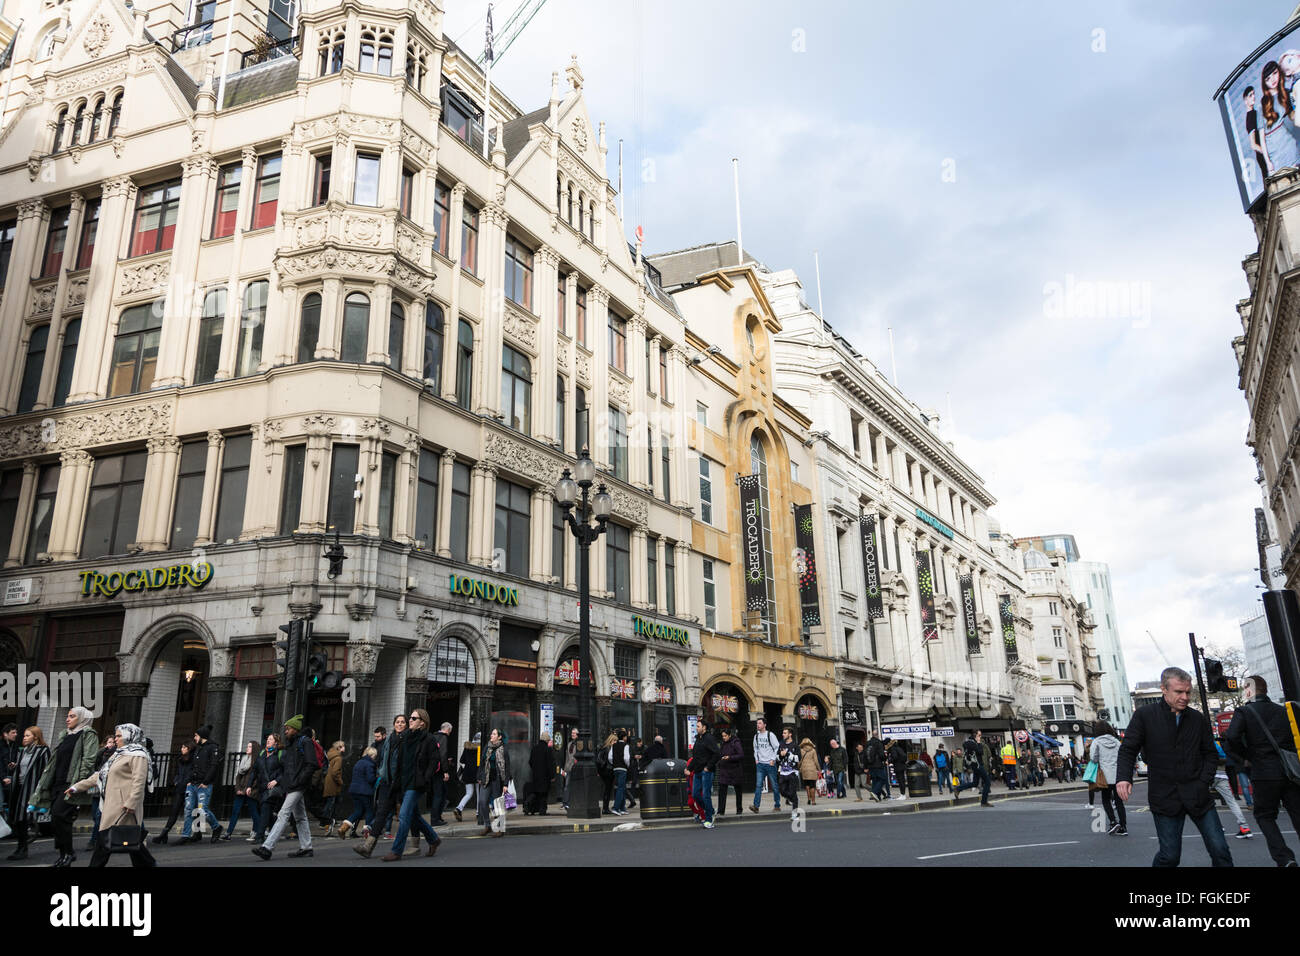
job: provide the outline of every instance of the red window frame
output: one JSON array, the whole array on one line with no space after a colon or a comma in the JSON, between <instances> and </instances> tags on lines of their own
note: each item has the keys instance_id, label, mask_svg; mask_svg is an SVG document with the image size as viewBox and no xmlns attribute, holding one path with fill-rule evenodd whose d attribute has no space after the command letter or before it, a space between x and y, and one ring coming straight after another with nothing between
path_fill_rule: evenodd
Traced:
<instances>
[{"instance_id":1,"label":"red window frame","mask_svg":"<svg viewBox=\"0 0 1300 956\"><path fill-rule=\"evenodd\" d=\"M101 199L95 199L86 204L82 225L75 266L77 270L88 268L91 264L97 236L97 232L101 203Z\"/></svg>"},{"instance_id":2,"label":"red window frame","mask_svg":"<svg viewBox=\"0 0 1300 956\"><path fill-rule=\"evenodd\" d=\"M251 228L254 230L274 226L277 214L281 172L281 154L277 153L259 158L258 169L253 207Z\"/></svg>"},{"instance_id":3,"label":"red window frame","mask_svg":"<svg viewBox=\"0 0 1300 956\"><path fill-rule=\"evenodd\" d=\"M242 166L238 164L230 164L219 169L215 195L212 234L212 238L221 238L231 236L236 232L240 189L242 181Z\"/></svg>"},{"instance_id":4,"label":"red window frame","mask_svg":"<svg viewBox=\"0 0 1300 956\"><path fill-rule=\"evenodd\" d=\"M71 207L64 206L52 211L49 222L42 265L41 278L56 276L61 268L66 242Z\"/></svg>"}]
</instances>

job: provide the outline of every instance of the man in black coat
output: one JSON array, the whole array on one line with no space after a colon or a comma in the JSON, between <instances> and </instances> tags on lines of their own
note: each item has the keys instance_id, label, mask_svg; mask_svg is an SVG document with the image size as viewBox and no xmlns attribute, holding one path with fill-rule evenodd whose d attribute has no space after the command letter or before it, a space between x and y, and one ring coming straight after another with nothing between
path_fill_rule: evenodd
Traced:
<instances>
[{"instance_id":1,"label":"man in black coat","mask_svg":"<svg viewBox=\"0 0 1300 956\"><path fill-rule=\"evenodd\" d=\"M1260 831L1264 834L1271 856L1279 867L1297 867L1296 857L1283 839L1277 824L1279 804L1284 805L1294 826L1300 833L1300 785L1287 777L1277 748L1294 753L1296 748L1286 707L1269 700L1265 678L1256 676L1247 678L1243 690L1244 704L1238 708L1224 736L1224 748L1239 766L1249 760L1254 797L1254 815Z\"/></svg>"},{"instance_id":2,"label":"man in black coat","mask_svg":"<svg viewBox=\"0 0 1300 956\"><path fill-rule=\"evenodd\" d=\"M657 759L666 759L668 755L661 735L656 735L652 743L646 747L642 757L642 769L648 767L651 762Z\"/></svg>"},{"instance_id":3,"label":"man in black coat","mask_svg":"<svg viewBox=\"0 0 1300 956\"><path fill-rule=\"evenodd\" d=\"M202 840L205 821L213 843L217 842L223 828L209 807L221 769L220 746L211 738L212 726L204 724L196 731L194 757L191 767L182 837L182 841L197 842ZM198 830L190 832L197 818L199 825Z\"/></svg>"},{"instance_id":4,"label":"man in black coat","mask_svg":"<svg viewBox=\"0 0 1300 956\"><path fill-rule=\"evenodd\" d=\"M451 723L444 721L434 739L437 744L442 771L435 776L432 784L431 825L438 826L447 824L441 815L447 802L446 798L452 764L450 749L453 728Z\"/></svg>"},{"instance_id":5,"label":"man in black coat","mask_svg":"<svg viewBox=\"0 0 1300 956\"><path fill-rule=\"evenodd\" d=\"M1136 710L1119 748L1117 792L1120 800L1129 801L1139 751L1143 754L1148 766L1148 799L1160 846L1151 864L1156 867L1177 867L1180 861L1185 817L1192 817L1215 867L1229 867L1234 864L1210 793L1219 759L1207 716L1189 707L1191 692L1191 675L1179 668L1169 666L1161 674L1162 698Z\"/></svg>"},{"instance_id":6,"label":"man in black coat","mask_svg":"<svg viewBox=\"0 0 1300 956\"><path fill-rule=\"evenodd\" d=\"M714 774L721 756L721 749L717 740L709 731L709 726L702 715L697 721L697 735L686 770L693 774L692 783L692 799L704 812L704 827L711 830L714 826L714 807L712 801L712 794Z\"/></svg>"}]
</instances>

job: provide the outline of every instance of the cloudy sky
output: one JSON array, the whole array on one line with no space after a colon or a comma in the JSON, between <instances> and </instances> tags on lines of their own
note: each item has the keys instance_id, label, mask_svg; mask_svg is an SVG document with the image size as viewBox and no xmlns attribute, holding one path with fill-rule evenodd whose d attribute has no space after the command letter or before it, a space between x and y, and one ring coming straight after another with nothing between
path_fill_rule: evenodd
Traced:
<instances>
[{"instance_id":1,"label":"cloudy sky","mask_svg":"<svg viewBox=\"0 0 1300 956\"><path fill-rule=\"evenodd\" d=\"M820 250L825 317L882 368L889 369L887 327L895 329L899 384L920 406L953 411L948 433L1000 503L993 513L1011 534L1075 533L1083 558L1110 562L1130 682L1154 678L1164 663L1146 630L1174 663L1188 666L1188 631L1218 642L1240 642L1238 622L1257 607L1253 510L1261 501L1245 439L1248 416L1230 343L1241 327L1234 306L1248 292L1239 261L1255 248L1253 229L1242 213L1214 92L1230 71L1289 18L1292 1L1048 4L1031 2L835 3L550 0L494 70L494 78L525 111L545 105L551 74L577 52L593 120L609 124L611 179L620 138L624 139L626 228L642 225L652 253L735 236L731 157L740 157L745 247L773 269L797 269L814 304L813 253ZM473 53L482 48L484 3L447 0L447 34ZM500 30L516 0L502 0L493 16ZM1112 296L1090 303L1089 291Z\"/></svg>"}]
</instances>

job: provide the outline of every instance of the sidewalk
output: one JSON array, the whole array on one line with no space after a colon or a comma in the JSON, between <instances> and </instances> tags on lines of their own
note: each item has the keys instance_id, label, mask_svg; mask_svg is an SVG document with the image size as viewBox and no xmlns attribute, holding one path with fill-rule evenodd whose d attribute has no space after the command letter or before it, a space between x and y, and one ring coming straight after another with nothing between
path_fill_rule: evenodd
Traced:
<instances>
[{"instance_id":1,"label":"sidewalk","mask_svg":"<svg viewBox=\"0 0 1300 956\"><path fill-rule=\"evenodd\" d=\"M624 816L607 815L593 820L569 820L559 804L553 804L546 815L525 816L521 809L510 811L508 818L508 832L515 834L548 834L594 832L644 827L648 829L694 825L689 817L643 822L637 808ZM948 792L924 797L893 798L879 804L866 797L859 803L850 788L847 798L839 799L820 797L815 805L807 806L801 791L799 804L810 818L865 814L885 814L928 811L979 805L979 789L964 791L958 803ZM1083 782L1060 784L1050 780L1041 787L1009 791L1003 784L995 782L989 798L993 803L1031 798L1038 795L1077 791L1085 802L1087 785ZM716 817L718 824L751 823L788 818L789 812L784 803L781 811L772 811L772 794L765 794L760 813L751 813L752 793L747 793L744 800L745 810L739 819L734 814L734 794L727 814ZM437 829L443 838L477 836L481 830L468 808L464 813L464 822L457 823L449 808L446 812L447 825ZM165 816L146 819L146 827L151 837L159 833L166 821ZM244 840L251 832L246 816L237 826L234 841ZM89 818L81 817L75 826L76 834L88 835L91 828ZM172 842L179 842L179 823L169 836ZM313 839L320 840L320 829L313 820Z\"/></svg>"}]
</instances>

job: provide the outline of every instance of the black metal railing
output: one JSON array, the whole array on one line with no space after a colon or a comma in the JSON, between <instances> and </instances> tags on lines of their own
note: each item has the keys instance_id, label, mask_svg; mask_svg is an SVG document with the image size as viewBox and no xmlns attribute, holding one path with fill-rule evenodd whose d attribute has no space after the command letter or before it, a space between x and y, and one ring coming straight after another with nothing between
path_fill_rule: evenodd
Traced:
<instances>
[{"instance_id":1,"label":"black metal railing","mask_svg":"<svg viewBox=\"0 0 1300 956\"><path fill-rule=\"evenodd\" d=\"M240 66L241 70L254 65L294 54L296 46L296 37L290 37L271 44L245 52L241 55Z\"/></svg>"},{"instance_id":2,"label":"black metal railing","mask_svg":"<svg viewBox=\"0 0 1300 956\"><path fill-rule=\"evenodd\" d=\"M169 814L175 789L173 783L177 753L154 754L154 790L145 796L144 813L146 817L165 816ZM237 765L243 754L233 753L225 755L223 770L215 792L209 802L209 808L219 818L224 820L229 814L232 805L234 784Z\"/></svg>"},{"instance_id":3,"label":"black metal railing","mask_svg":"<svg viewBox=\"0 0 1300 956\"><path fill-rule=\"evenodd\" d=\"M179 29L172 34L171 43L173 53L206 45L212 41L212 30L215 20L208 20Z\"/></svg>"}]
</instances>

